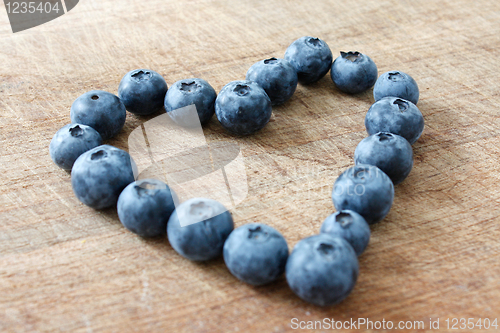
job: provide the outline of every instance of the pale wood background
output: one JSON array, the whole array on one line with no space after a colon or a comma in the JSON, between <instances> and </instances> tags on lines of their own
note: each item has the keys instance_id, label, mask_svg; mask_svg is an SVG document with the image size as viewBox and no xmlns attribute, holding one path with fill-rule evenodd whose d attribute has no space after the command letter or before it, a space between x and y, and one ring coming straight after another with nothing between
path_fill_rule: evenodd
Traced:
<instances>
[{"instance_id":1,"label":"pale wood background","mask_svg":"<svg viewBox=\"0 0 500 333\"><path fill-rule=\"evenodd\" d=\"M83 0L72 11L57 20L13 35L2 3L0 15L0 332L289 332L291 319L308 320L366 318L373 320L425 320L441 317L441 331L446 317L500 318L499 216L500 92L500 1L467 1L463 0L271 1L187 0L111 1ZM48 155L48 145L54 133L69 120L69 108L74 99L91 88L116 92L121 77L132 68L150 68L164 75L169 85L182 78L199 77L206 79L219 91L228 81L244 78L247 69L256 61L273 56L282 57L288 44L305 34L323 38L334 52L356 50L370 55L381 72L398 69L413 75L422 90L419 106L426 120L425 133L414 146L415 162L412 174L397 189L393 208L385 220L372 228L372 238L367 252L360 257L360 277L354 291L341 305L322 309L301 301L290 291L284 279L259 289L239 282L229 274L222 260L199 264L178 257L165 239L143 240L121 227L114 209L95 211L79 203L72 193L69 174L55 167ZM328 76L310 87L300 86L290 102L274 109L272 121L257 135L237 139L225 133L214 117L204 131L209 141L232 139L242 146L250 188L248 198L233 211L236 225L259 221L280 229L292 248L301 238L317 233L324 218L334 211L330 196L331 186L340 172L351 165L355 146L366 135L363 119L373 99L370 91L354 97L338 92ZM125 129L111 144L127 149L127 135L145 120L128 114Z\"/></svg>"}]
</instances>

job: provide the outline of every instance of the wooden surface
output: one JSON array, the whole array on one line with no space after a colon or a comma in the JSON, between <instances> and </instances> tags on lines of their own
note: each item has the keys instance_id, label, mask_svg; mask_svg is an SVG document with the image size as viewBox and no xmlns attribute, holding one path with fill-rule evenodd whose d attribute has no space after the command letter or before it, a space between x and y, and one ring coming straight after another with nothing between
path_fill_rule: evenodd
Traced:
<instances>
[{"instance_id":1,"label":"wooden surface","mask_svg":"<svg viewBox=\"0 0 500 333\"><path fill-rule=\"evenodd\" d=\"M0 10L0 303L0 332L290 332L292 320L352 319L424 321L428 331L428 318L440 318L440 331L446 331L445 318L500 318L500 228L499 224L500 86L500 2L491 0L405 1L236 1L189 0L109 1L83 0L70 13L39 27L12 35L2 3ZM370 247L360 258L360 277L352 294L341 305L321 309L301 301L289 289L284 278L268 286L256 288L241 283L230 275L222 260L200 264L187 261L175 253L166 239L144 240L122 228L114 209L95 211L79 203L72 193L69 174L57 168L49 158L48 145L54 133L69 121L69 108L74 99L88 90L101 89L116 93L119 81L128 70L148 67L161 73L170 85L181 78L202 77L219 90L230 81L243 78L252 63L273 56L282 57L288 44L306 34L324 39L334 52L356 50L370 55L381 72L401 70L415 77L422 93L418 105L425 117L425 132L414 146L415 165L407 180L396 187L396 199L387 219L372 228ZM282 231L291 248L302 238L317 233L324 218L334 211L330 197L333 181L346 168L352 165L355 146L366 136L363 119L373 100L371 91L354 97L337 91L328 75L314 86L299 86L290 103L274 108L272 121L257 135L237 139L225 133L214 117L204 131L209 141L235 140L243 151L249 185L249 196L232 212L237 226L251 222L264 222ZM123 132L108 143L126 149L128 134L146 120L129 114Z\"/></svg>"}]
</instances>

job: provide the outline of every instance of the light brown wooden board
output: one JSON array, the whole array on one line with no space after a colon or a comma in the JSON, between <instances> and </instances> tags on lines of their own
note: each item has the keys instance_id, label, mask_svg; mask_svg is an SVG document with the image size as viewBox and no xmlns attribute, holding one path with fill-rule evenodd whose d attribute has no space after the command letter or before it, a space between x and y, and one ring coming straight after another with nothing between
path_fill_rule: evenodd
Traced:
<instances>
[{"instance_id":1,"label":"light brown wooden board","mask_svg":"<svg viewBox=\"0 0 500 333\"><path fill-rule=\"evenodd\" d=\"M499 216L500 92L500 1L406 1L172 1L109 1L83 0L71 12L47 24L17 34L11 32L4 6L0 4L0 332L278 332L291 331L291 319L308 320L366 318L371 320L424 321L427 331L429 318L440 318L441 331L446 331L445 318L500 318ZM356 50L370 55L381 72L400 69L416 78L422 95L418 105L425 117L425 132L414 147L415 165L408 179L397 187L393 208L384 221L372 227L370 247L360 258L360 277L352 294L337 307L319 308L301 301L289 289L284 278L268 286L254 288L231 277L222 260L200 264L187 261L175 253L166 239L144 240L123 229L114 209L95 211L79 203L72 193L69 174L57 168L49 158L48 145L54 133L69 121L69 109L74 99L88 90L101 89L115 93L123 74L135 68L150 68L162 74L170 85L181 78L202 77L219 90L228 82L242 78L254 62L273 56L282 57L289 43L305 34L323 38L334 52ZM290 102L274 109L272 121L256 135L239 139L225 133L215 117L204 130L209 141L232 140L242 146L249 186L248 198L232 211L237 226L251 222L265 222L283 233L291 249L300 239L317 233L323 219L334 211L330 196L333 182L344 169L352 165L355 145L366 136L363 119L373 99L370 91L353 97L337 91L328 75L315 85L299 87ZM122 133L108 143L126 149L128 134L146 120L129 114Z\"/></svg>"}]
</instances>

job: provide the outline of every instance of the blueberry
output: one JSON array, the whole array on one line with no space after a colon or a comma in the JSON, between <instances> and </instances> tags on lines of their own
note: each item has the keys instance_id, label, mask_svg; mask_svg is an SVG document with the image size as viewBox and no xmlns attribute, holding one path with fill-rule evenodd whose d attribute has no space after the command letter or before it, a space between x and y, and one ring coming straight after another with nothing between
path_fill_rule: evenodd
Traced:
<instances>
[{"instance_id":1,"label":"blueberry","mask_svg":"<svg viewBox=\"0 0 500 333\"><path fill-rule=\"evenodd\" d=\"M175 208L174 200L176 200L175 193L164 182L154 179L143 179L129 184L121 193L118 199L117 207L119 220L127 229L143 237L152 237L165 235L168 221Z\"/></svg>"},{"instance_id":2,"label":"blueberry","mask_svg":"<svg viewBox=\"0 0 500 333\"><path fill-rule=\"evenodd\" d=\"M272 105L277 105L282 104L291 98L295 91L297 86L298 79L296 69L286 60L282 59L278 59L272 58L260 61L251 66L246 75L246 80L255 81L264 89L271 100Z\"/></svg>"},{"instance_id":3,"label":"blueberry","mask_svg":"<svg viewBox=\"0 0 500 333\"><path fill-rule=\"evenodd\" d=\"M368 245L371 233L369 225L362 216L355 212L350 210L342 210L328 216L323 223L320 230L321 233L326 233L332 236L337 236L347 240L358 256L362 254Z\"/></svg>"},{"instance_id":4,"label":"blueberry","mask_svg":"<svg viewBox=\"0 0 500 333\"><path fill-rule=\"evenodd\" d=\"M85 93L77 98L73 103L71 107L70 115L72 123L84 124L93 128L100 134L104 141L116 135L124 126L126 115L126 111L125 107L118 97L108 92L96 90Z\"/></svg>"},{"instance_id":5,"label":"blueberry","mask_svg":"<svg viewBox=\"0 0 500 333\"><path fill-rule=\"evenodd\" d=\"M288 256L288 247L286 241L283 237L276 229L261 223L250 223L242 226L234 230L229 236L224 244L223 253L225 263L232 274L239 279L252 285L263 285L271 282L277 279L284 271Z\"/></svg>"},{"instance_id":6,"label":"blueberry","mask_svg":"<svg viewBox=\"0 0 500 333\"><path fill-rule=\"evenodd\" d=\"M298 39L291 44L287 49L284 57L296 70L298 77L298 81L304 84L310 84L318 81L326 75L331 68L333 56L329 47L322 39L306 36Z\"/></svg>"},{"instance_id":7,"label":"blueberry","mask_svg":"<svg viewBox=\"0 0 500 333\"><path fill-rule=\"evenodd\" d=\"M215 102L217 95L213 87L205 80L198 78L191 78L178 81L173 84L165 96L164 103L165 108L170 117L179 125L194 126L184 115L181 108L194 104L195 105L201 125L206 124L212 117L215 111Z\"/></svg>"},{"instance_id":8,"label":"blueberry","mask_svg":"<svg viewBox=\"0 0 500 333\"><path fill-rule=\"evenodd\" d=\"M135 164L127 152L112 146L106 145L101 145L82 154L74 163L71 173L71 181L74 193L79 200L86 205L95 209L100 209L112 206L116 204L120 194L125 187L134 181Z\"/></svg>"},{"instance_id":9,"label":"blueberry","mask_svg":"<svg viewBox=\"0 0 500 333\"><path fill-rule=\"evenodd\" d=\"M414 144L422 134L424 127L424 120L422 114L415 104L409 101L394 97L386 97L374 103L367 112L365 119L365 126L368 133L370 135L380 132L387 132L399 135L408 140L410 144Z\"/></svg>"},{"instance_id":10,"label":"blueberry","mask_svg":"<svg viewBox=\"0 0 500 333\"><path fill-rule=\"evenodd\" d=\"M222 126L231 133L239 135L249 135L263 128L269 121L271 117L272 111L271 101L262 87L255 82L251 81L233 81L224 86L217 97L215 105L215 112L218 119Z\"/></svg>"},{"instance_id":11,"label":"blueberry","mask_svg":"<svg viewBox=\"0 0 500 333\"><path fill-rule=\"evenodd\" d=\"M63 127L55 134L50 143L49 150L50 155L54 163L59 167L66 170L71 170L76 159L83 153L102 144L102 139L99 133L91 127L80 124L68 124Z\"/></svg>"},{"instance_id":12,"label":"blueberry","mask_svg":"<svg viewBox=\"0 0 500 333\"><path fill-rule=\"evenodd\" d=\"M161 75L154 71L146 69L137 69L127 73L122 79L119 85L118 92L118 96L129 112L138 115L146 115L154 113L161 110L163 106L164 99L168 89L167 83Z\"/></svg>"},{"instance_id":13,"label":"blueberry","mask_svg":"<svg viewBox=\"0 0 500 333\"><path fill-rule=\"evenodd\" d=\"M363 139L356 148L354 158L356 164L367 164L376 166L389 176L394 185L401 183L409 174L413 165L413 153L412 148L408 141L402 137L398 135L385 132L380 132Z\"/></svg>"},{"instance_id":14,"label":"blueberry","mask_svg":"<svg viewBox=\"0 0 500 333\"><path fill-rule=\"evenodd\" d=\"M213 259L222 255L223 247L224 243L234 227L232 216L221 203L211 199L201 198L192 198L178 205L168 222L167 229L167 234L169 242L176 252L188 259L195 261L203 261Z\"/></svg>"},{"instance_id":15,"label":"blueberry","mask_svg":"<svg viewBox=\"0 0 500 333\"><path fill-rule=\"evenodd\" d=\"M327 234L323 233L303 239L297 243L289 257L286 266L286 278L292 291L305 301L321 306L329 306L340 302L348 296L354 287L359 274L359 266L357 257L355 252L349 243L341 237L333 237Z\"/></svg>"},{"instance_id":16,"label":"blueberry","mask_svg":"<svg viewBox=\"0 0 500 333\"><path fill-rule=\"evenodd\" d=\"M345 210L351 210L360 214L370 224L378 222L384 218L388 213L392 205L394 196L394 187L392 181L385 173L375 166L363 164L359 164L344 171L337 179L334 184L332 194L332 199L335 207L338 211Z\"/></svg>"},{"instance_id":17,"label":"blueberry","mask_svg":"<svg viewBox=\"0 0 500 333\"><path fill-rule=\"evenodd\" d=\"M360 93L372 87L376 82L378 73L376 65L370 57L358 52L340 52L340 56L336 58L331 67L330 75L337 88L344 92L352 94Z\"/></svg>"},{"instance_id":18,"label":"blueberry","mask_svg":"<svg viewBox=\"0 0 500 333\"><path fill-rule=\"evenodd\" d=\"M390 71L381 75L377 80L374 86L373 93L376 102L385 97L398 97L402 99L408 100L415 104L417 104L419 97L419 89L417 84L411 76L401 71Z\"/></svg>"}]
</instances>

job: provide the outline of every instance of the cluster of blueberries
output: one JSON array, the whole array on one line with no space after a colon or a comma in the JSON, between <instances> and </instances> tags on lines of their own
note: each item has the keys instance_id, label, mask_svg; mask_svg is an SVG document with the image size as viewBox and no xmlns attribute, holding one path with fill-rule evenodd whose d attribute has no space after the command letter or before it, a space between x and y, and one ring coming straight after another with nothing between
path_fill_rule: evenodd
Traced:
<instances>
[{"instance_id":1,"label":"cluster of blueberries","mask_svg":"<svg viewBox=\"0 0 500 333\"><path fill-rule=\"evenodd\" d=\"M369 57L358 52L343 52L333 61L331 50L322 39L303 36L289 46L283 59L271 58L256 63L247 71L246 80L230 82L218 93L204 80L197 78L181 80L168 87L162 76L152 70L140 69L126 73L119 86L118 96L102 91L91 91L78 97L71 106L71 124L64 126L54 135L49 148L51 157L57 166L71 171L71 181L74 193L81 202L95 209L117 206L119 219L126 228L144 238L166 235L174 250L190 260L203 261L222 256L230 272L239 279L252 285L262 285L274 281L285 272L288 285L300 298L317 305L331 305L342 301L353 289L359 274L358 256L366 249L370 238L370 224L378 222L387 215L393 203L394 187L408 176L413 166L412 144L420 137L424 126L423 116L416 106L419 96L418 86L410 76L400 71L390 71L378 77L377 67ZM344 171L334 183L332 197L336 212L325 219L318 234L299 241L290 254L286 240L276 229L261 223L250 223L235 229L232 216L220 202L205 198L193 198L176 205L177 195L163 182L156 179L135 180L136 167L128 152L101 143L120 132L125 122L126 110L137 115L146 115L165 110L175 122L182 125L185 118L181 108L195 104L201 124L206 124L214 114L225 129L236 135L248 135L261 129L269 122L273 105L283 104L293 96L298 83L311 84L325 76L329 70L334 83L342 91L353 94L372 88L375 101L366 114L365 125L369 136L360 142L354 153L355 166Z\"/></svg>"}]
</instances>

